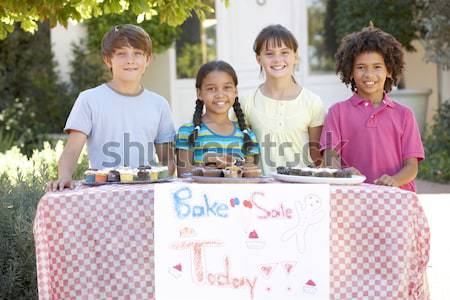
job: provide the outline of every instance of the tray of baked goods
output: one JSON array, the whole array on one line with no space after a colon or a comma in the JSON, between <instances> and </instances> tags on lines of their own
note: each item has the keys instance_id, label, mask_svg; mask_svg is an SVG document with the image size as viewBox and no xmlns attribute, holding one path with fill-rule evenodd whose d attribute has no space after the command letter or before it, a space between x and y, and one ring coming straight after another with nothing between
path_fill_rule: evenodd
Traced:
<instances>
[{"instance_id":1,"label":"tray of baked goods","mask_svg":"<svg viewBox=\"0 0 450 300\"><path fill-rule=\"evenodd\" d=\"M350 185L361 184L366 180L366 176L352 174L351 169L347 168L342 169L326 168L313 168L309 167L301 168L293 168L281 166L282 167L277 167L277 172L271 174L274 178L280 181L298 183L316 183L329 184Z\"/></svg>"},{"instance_id":2,"label":"tray of baked goods","mask_svg":"<svg viewBox=\"0 0 450 300\"><path fill-rule=\"evenodd\" d=\"M203 164L194 167L191 172L182 174L182 177L191 179L192 181L200 183L266 183L274 181L271 176L262 176L262 170L254 163L253 159L249 158L246 159L227 154L206 153L204 156Z\"/></svg>"},{"instance_id":3,"label":"tray of baked goods","mask_svg":"<svg viewBox=\"0 0 450 300\"><path fill-rule=\"evenodd\" d=\"M113 184L149 184L172 181L175 178L169 176L168 167L164 166L140 166L139 168L135 169L126 167L122 167L115 169L104 169L100 170L94 169L89 169L85 171L84 176L85 178L82 182L83 185L91 186L95 186Z\"/></svg>"}]
</instances>

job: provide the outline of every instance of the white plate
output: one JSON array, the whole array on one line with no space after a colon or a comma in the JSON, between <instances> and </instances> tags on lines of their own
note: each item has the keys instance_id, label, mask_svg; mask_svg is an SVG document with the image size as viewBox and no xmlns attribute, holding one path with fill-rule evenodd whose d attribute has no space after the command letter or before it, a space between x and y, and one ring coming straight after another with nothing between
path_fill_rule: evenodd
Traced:
<instances>
[{"instance_id":1,"label":"white plate","mask_svg":"<svg viewBox=\"0 0 450 300\"><path fill-rule=\"evenodd\" d=\"M99 186L104 185L123 184L151 184L167 182L173 181L176 179L175 178L171 176L165 178L159 179L155 181L149 181L151 180L145 181L140 181L120 182L101 182L87 183L85 180L81 181L82 184L88 186Z\"/></svg>"},{"instance_id":2,"label":"white plate","mask_svg":"<svg viewBox=\"0 0 450 300\"><path fill-rule=\"evenodd\" d=\"M237 178L219 177L196 176L195 176L183 176L186 178L190 179L195 182L200 183L218 183L231 184L238 183L236 184L243 183L268 183L273 181L272 177L265 176L257 177L241 177Z\"/></svg>"},{"instance_id":3,"label":"white plate","mask_svg":"<svg viewBox=\"0 0 450 300\"><path fill-rule=\"evenodd\" d=\"M362 184L366 180L365 176L352 175L352 178L348 178L322 177L306 176L286 175L274 173L271 174L275 179L286 182L305 183L317 183L326 184L349 185Z\"/></svg>"}]
</instances>

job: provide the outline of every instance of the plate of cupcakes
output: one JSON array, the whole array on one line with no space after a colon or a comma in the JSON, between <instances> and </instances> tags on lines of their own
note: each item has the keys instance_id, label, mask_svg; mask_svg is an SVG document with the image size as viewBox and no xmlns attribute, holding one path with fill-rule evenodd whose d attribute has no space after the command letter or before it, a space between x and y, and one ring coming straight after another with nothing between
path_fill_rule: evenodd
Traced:
<instances>
[{"instance_id":1,"label":"plate of cupcakes","mask_svg":"<svg viewBox=\"0 0 450 300\"><path fill-rule=\"evenodd\" d=\"M194 167L191 172L182 174L182 177L191 179L192 181L200 183L265 183L274 181L271 177L266 176L262 176L262 170L254 164L252 158L248 158L246 159L228 154L206 153L203 159L203 164Z\"/></svg>"},{"instance_id":2,"label":"plate of cupcakes","mask_svg":"<svg viewBox=\"0 0 450 300\"><path fill-rule=\"evenodd\" d=\"M171 181L175 179L169 175L167 166L141 166L136 169L126 167L122 167L115 169L104 169L100 170L94 169L89 169L85 171L84 176L85 178L82 182L83 185L91 186L95 186L111 184L147 184Z\"/></svg>"},{"instance_id":3,"label":"plate of cupcakes","mask_svg":"<svg viewBox=\"0 0 450 300\"><path fill-rule=\"evenodd\" d=\"M277 167L277 172L272 173L272 176L279 181L297 183L318 183L325 184L348 185L354 185L363 183L366 179L366 177L362 175L353 175L350 169L317 168L306 167L304 168L294 168L286 167L280 166L282 167Z\"/></svg>"}]
</instances>

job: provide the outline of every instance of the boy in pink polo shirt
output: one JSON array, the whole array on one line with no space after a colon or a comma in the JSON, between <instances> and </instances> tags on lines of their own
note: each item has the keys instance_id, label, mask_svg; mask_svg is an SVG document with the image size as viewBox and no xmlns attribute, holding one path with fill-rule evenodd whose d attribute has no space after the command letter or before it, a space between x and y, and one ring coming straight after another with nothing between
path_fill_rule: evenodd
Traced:
<instances>
[{"instance_id":1,"label":"boy in pink polo shirt","mask_svg":"<svg viewBox=\"0 0 450 300\"><path fill-rule=\"evenodd\" d=\"M414 181L418 171L418 161L424 159L424 152L418 126L413 113L409 108L391 100L387 93L391 91L392 86L398 83L404 67L403 53L399 42L391 35L371 26L348 35L343 39L336 55L336 72L347 86L350 85L354 94L350 99L337 103L330 108L326 118L321 137L321 150L324 151L325 164L334 167L352 167L367 177L365 182L397 187L415 192L416 188Z\"/></svg>"}]
</instances>

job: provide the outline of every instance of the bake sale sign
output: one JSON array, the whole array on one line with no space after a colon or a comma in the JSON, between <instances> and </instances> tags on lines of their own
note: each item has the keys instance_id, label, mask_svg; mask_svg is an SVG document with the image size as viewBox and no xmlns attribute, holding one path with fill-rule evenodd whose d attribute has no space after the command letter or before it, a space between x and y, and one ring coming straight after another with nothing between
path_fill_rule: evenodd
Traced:
<instances>
[{"instance_id":1,"label":"bake sale sign","mask_svg":"<svg viewBox=\"0 0 450 300\"><path fill-rule=\"evenodd\" d=\"M191 300L231 299L254 300L271 299L322 300L329 299L329 255L330 193L328 185L283 184L195 184L174 183L157 185L155 189L154 207L155 243L155 300Z\"/></svg>"}]
</instances>

